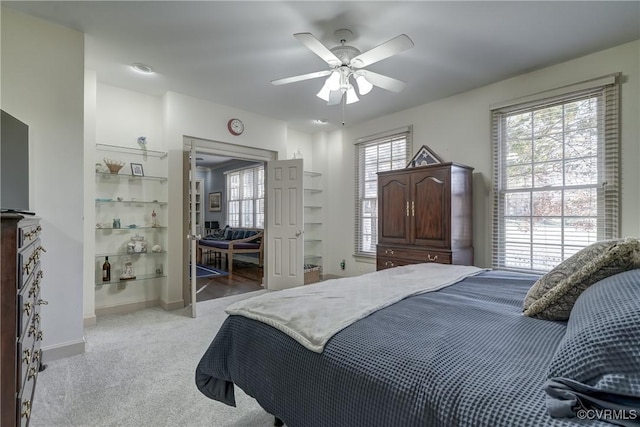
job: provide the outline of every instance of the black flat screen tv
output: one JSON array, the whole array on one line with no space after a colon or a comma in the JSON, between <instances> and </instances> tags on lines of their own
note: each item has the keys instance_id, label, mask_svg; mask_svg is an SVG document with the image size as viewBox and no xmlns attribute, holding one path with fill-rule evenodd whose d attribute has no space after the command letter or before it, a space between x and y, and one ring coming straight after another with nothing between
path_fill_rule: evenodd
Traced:
<instances>
[{"instance_id":1,"label":"black flat screen tv","mask_svg":"<svg viewBox=\"0 0 640 427\"><path fill-rule=\"evenodd\" d=\"M29 213L29 176L29 126L1 109L0 132L0 207L3 212L10 211Z\"/></svg>"}]
</instances>

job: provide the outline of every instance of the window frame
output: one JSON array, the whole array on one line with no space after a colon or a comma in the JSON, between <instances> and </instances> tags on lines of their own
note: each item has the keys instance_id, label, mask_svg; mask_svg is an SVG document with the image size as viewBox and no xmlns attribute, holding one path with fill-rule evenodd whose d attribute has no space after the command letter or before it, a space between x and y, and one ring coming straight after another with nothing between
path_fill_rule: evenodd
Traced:
<instances>
[{"instance_id":1,"label":"window frame","mask_svg":"<svg viewBox=\"0 0 640 427\"><path fill-rule=\"evenodd\" d=\"M257 165L223 172L225 176L226 200L226 222L230 227L249 228L264 228L265 212L264 213L265 185L265 164ZM247 174L252 174L251 190L249 190L250 196L245 197L244 193L247 192L245 183L247 178ZM237 177L238 183L232 186L233 177ZM247 225L247 216L250 216L251 221L251 225ZM244 212L249 206L251 213ZM233 194L237 190L238 194L237 199ZM232 209L232 205L237 205L237 209ZM238 218L231 220L232 215ZM258 224L261 219L262 225Z\"/></svg>"},{"instance_id":2,"label":"window frame","mask_svg":"<svg viewBox=\"0 0 640 427\"><path fill-rule=\"evenodd\" d=\"M355 161L355 191L354 200L355 204L354 221L354 256L366 258L375 258L377 241L378 226L377 217L377 172L402 169L406 168L407 164L411 159L411 155L413 151L412 134L412 126L405 127L359 139L354 143ZM366 195L366 185L372 186L373 180L365 178L363 168L365 163L363 156L367 148L395 142L404 140L404 154L399 158L394 158L392 154L388 161L392 168L381 168L379 158L376 164L376 177L375 181L376 197L372 198ZM371 219L371 251L364 251L363 237L370 234L363 233L364 224L366 219ZM363 199L375 200L375 212L371 212L365 219L363 209ZM394 162L401 167L393 167ZM394 151L390 148L391 153Z\"/></svg>"},{"instance_id":3,"label":"window frame","mask_svg":"<svg viewBox=\"0 0 640 427\"><path fill-rule=\"evenodd\" d=\"M492 267L497 269L541 273L550 270L554 266L544 266L533 257L535 238L533 232L522 246L530 245L529 268L507 264L506 216L506 194L517 192L506 188L506 171L507 167L506 150L507 141L505 123L508 118L520 114L538 111L560 105L564 106L582 99L596 98L600 100L599 109L596 115L597 125L597 150L596 159L597 169L596 182L588 185L581 184L567 185L567 169L562 169L562 184L552 187L536 187L532 184L516 191L531 194L532 201L535 193L553 190L560 191L564 195L567 190L590 188L597 194L596 207L596 241L619 238L619 176L620 170L619 161L620 139L619 135L620 105L620 90L618 82L618 73L589 81L556 89L492 108L492 134L494 165L493 180ZM564 221L572 215L565 215L563 203L562 214L558 216L562 231L561 240L558 246L560 261L564 260L584 246L565 244ZM562 143L563 153L561 159L563 166L568 161L564 151L567 147L566 137L572 133L565 128L566 123L563 114ZM534 150L531 159L523 164L532 167L532 178L536 176ZM532 224L536 216L531 208L529 214L521 217L530 219ZM532 148L536 137L532 130Z\"/></svg>"}]
</instances>

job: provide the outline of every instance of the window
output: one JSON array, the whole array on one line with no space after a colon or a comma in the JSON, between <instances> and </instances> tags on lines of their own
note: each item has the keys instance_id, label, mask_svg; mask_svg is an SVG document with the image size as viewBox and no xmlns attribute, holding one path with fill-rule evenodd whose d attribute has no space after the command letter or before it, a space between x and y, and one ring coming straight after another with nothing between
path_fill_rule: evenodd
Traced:
<instances>
[{"instance_id":1,"label":"window","mask_svg":"<svg viewBox=\"0 0 640 427\"><path fill-rule=\"evenodd\" d=\"M618 237L618 131L618 88L613 75L601 81L581 84L579 89L568 89L563 94L492 111L492 128L494 148L494 180L493 267L514 270L547 271L594 241Z\"/></svg>"},{"instance_id":2,"label":"window","mask_svg":"<svg viewBox=\"0 0 640 427\"><path fill-rule=\"evenodd\" d=\"M377 172L406 168L411 149L411 131L409 127L386 135L359 140L355 147L355 177L356 181L355 210L355 254L362 256L375 256L377 240L377 216L378 212L377 203Z\"/></svg>"},{"instance_id":3,"label":"window","mask_svg":"<svg viewBox=\"0 0 640 427\"><path fill-rule=\"evenodd\" d=\"M264 165L255 167L226 172L227 204L227 224L232 227L264 228Z\"/></svg>"}]
</instances>

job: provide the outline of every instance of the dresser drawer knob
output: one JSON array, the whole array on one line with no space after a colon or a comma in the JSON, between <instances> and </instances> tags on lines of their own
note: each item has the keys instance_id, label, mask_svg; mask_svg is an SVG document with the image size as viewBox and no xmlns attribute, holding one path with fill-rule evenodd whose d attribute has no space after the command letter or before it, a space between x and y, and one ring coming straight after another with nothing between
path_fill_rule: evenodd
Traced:
<instances>
[{"instance_id":1,"label":"dresser drawer knob","mask_svg":"<svg viewBox=\"0 0 640 427\"><path fill-rule=\"evenodd\" d=\"M28 316L31 314L32 306L31 302L27 302L22 306L24 306L23 310L26 314Z\"/></svg>"},{"instance_id":2,"label":"dresser drawer knob","mask_svg":"<svg viewBox=\"0 0 640 427\"><path fill-rule=\"evenodd\" d=\"M35 366L31 366L28 371L28 380L29 380L35 377L37 373L38 372L36 367Z\"/></svg>"},{"instance_id":3,"label":"dresser drawer knob","mask_svg":"<svg viewBox=\"0 0 640 427\"><path fill-rule=\"evenodd\" d=\"M427 254L427 257L428 261L434 262L437 261L438 257L438 255L433 256L433 257L429 254Z\"/></svg>"},{"instance_id":4,"label":"dresser drawer knob","mask_svg":"<svg viewBox=\"0 0 640 427\"><path fill-rule=\"evenodd\" d=\"M394 262L392 261L386 261L384 265L386 266L384 267L392 267L394 266Z\"/></svg>"},{"instance_id":5,"label":"dresser drawer knob","mask_svg":"<svg viewBox=\"0 0 640 427\"><path fill-rule=\"evenodd\" d=\"M393 255L394 253L395 252L391 249L385 249L385 254L389 254Z\"/></svg>"},{"instance_id":6,"label":"dresser drawer knob","mask_svg":"<svg viewBox=\"0 0 640 427\"><path fill-rule=\"evenodd\" d=\"M30 417L31 409L31 404L30 400L25 400L27 401L22 402L22 406L23 410L21 414L21 417L25 418L29 418Z\"/></svg>"}]
</instances>

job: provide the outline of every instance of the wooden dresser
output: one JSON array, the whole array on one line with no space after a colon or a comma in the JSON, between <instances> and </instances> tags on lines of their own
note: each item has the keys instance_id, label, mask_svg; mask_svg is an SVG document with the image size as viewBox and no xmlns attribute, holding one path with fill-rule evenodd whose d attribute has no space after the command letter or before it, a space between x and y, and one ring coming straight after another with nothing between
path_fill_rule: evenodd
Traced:
<instances>
[{"instance_id":1,"label":"wooden dresser","mask_svg":"<svg viewBox=\"0 0 640 427\"><path fill-rule=\"evenodd\" d=\"M40 258L43 251L40 239L41 226L37 217L7 213L3 213L1 219L1 258L0 323L1 337L0 360L0 426L28 426L30 418L36 379L41 367L41 354L40 345L42 338L40 304L47 304L40 297L40 287L43 275L40 265Z\"/></svg>"},{"instance_id":2,"label":"wooden dresser","mask_svg":"<svg viewBox=\"0 0 640 427\"><path fill-rule=\"evenodd\" d=\"M473 265L472 222L472 167L453 163L444 163L432 165L378 173L378 225L377 270L398 266L426 262L435 262L449 264Z\"/></svg>"}]
</instances>

